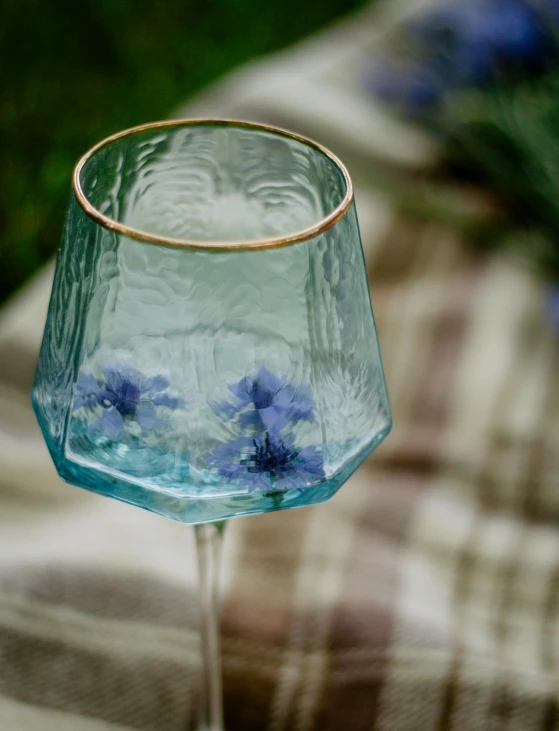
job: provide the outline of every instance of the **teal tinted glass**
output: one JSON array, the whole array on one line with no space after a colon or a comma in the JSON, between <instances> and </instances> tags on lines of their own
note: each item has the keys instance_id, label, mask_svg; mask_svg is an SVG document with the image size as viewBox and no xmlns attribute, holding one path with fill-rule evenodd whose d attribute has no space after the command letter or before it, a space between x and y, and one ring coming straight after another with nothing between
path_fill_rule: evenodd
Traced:
<instances>
[{"instance_id":1,"label":"teal tinted glass","mask_svg":"<svg viewBox=\"0 0 559 731\"><path fill-rule=\"evenodd\" d=\"M231 246L229 250L164 246L125 235L88 216L74 196L70 202L33 393L33 404L58 471L69 482L185 522L199 522L320 502L331 496L389 431L391 421L354 204L326 231L279 248ZM129 133L94 153L81 169L80 180L85 197L96 210L113 221L148 234L200 242L238 242L290 236L317 225L342 204L347 192L346 177L333 159L308 142L270 130L232 125L179 125Z\"/></svg>"}]
</instances>

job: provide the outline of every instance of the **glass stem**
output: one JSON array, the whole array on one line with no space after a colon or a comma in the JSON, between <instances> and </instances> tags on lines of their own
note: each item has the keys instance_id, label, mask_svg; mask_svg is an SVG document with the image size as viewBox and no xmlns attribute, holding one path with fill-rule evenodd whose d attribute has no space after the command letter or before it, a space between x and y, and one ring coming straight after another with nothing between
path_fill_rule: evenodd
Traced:
<instances>
[{"instance_id":1,"label":"glass stem","mask_svg":"<svg viewBox=\"0 0 559 731\"><path fill-rule=\"evenodd\" d=\"M199 524L195 526L199 577L200 611L200 624L202 667L199 710L199 731L223 731L223 713L220 644L218 587L222 543L225 521Z\"/></svg>"}]
</instances>

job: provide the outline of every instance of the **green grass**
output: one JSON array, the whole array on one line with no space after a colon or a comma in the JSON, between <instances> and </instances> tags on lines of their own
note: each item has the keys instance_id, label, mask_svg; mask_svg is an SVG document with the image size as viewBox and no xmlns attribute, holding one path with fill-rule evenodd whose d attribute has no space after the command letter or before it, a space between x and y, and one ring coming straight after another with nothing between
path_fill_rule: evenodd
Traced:
<instances>
[{"instance_id":1,"label":"green grass","mask_svg":"<svg viewBox=\"0 0 559 731\"><path fill-rule=\"evenodd\" d=\"M163 118L200 88L238 64L290 44L342 14L363 4L363 0L218 0L4 0L0 5L0 228L0 301L4 300L55 251L59 243L73 164L79 155L99 139L128 126Z\"/></svg>"}]
</instances>

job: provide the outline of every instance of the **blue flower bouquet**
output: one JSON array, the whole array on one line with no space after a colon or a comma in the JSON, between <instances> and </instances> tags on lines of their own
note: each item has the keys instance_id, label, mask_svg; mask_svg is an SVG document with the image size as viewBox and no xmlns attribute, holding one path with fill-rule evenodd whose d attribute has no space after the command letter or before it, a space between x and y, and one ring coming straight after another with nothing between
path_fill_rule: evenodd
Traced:
<instances>
[{"instance_id":1,"label":"blue flower bouquet","mask_svg":"<svg viewBox=\"0 0 559 731\"><path fill-rule=\"evenodd\" d=\"M457 224L486 244L508 248L549 282L548 315L559 330L559 79L559 2L555 0L458 0L430 6L400 26L383 52L373 61L364 81L366 88L395 112L438 137L443 143L442 173L483 192L490 205L482 206L482 216L453 214L447 197L438 204L425 196L423 207L415 201L415 211L438 215Z\"/></svg>"}]
</instances>

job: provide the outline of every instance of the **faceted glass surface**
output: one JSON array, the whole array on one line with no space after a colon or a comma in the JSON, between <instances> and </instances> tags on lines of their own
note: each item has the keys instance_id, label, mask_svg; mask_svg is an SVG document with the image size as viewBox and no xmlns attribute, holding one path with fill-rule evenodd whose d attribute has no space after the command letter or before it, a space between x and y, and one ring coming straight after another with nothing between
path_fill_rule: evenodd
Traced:
<instances>
[{"instance_id":1,"label":"faceted glass surface","mask_svg":"<svg viewBox=\"0 0 559 731\"><path fill-rule=\"evenodd\" d=\"M280 248L215 250L163 246L126 237L91 219L72 196L67 217L33 392L34 408L57 469L66 481L184 522L193 523L316 503L331 497L390 430L391 420L354 205L334 226L315 237ZM237 241L286 236L318 223L342 201L346 192L345 178L333 160L312 145L271 131L231 126L189 125L136 132L101 149L83 166L80 180L87 199L100 213L136 229L169 237L201 241Z\"/></svg>"}]
</instances>

